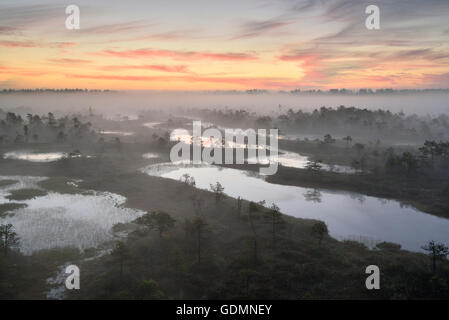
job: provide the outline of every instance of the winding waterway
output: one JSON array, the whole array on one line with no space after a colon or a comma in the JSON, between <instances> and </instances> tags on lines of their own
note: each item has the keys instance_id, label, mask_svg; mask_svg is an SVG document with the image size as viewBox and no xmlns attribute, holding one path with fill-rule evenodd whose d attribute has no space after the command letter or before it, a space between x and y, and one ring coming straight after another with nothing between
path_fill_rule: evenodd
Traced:
<instances>
[{"instance_id":1,"label":"winding waterway","mask_svg":"<svg viewBox=\"0 0 449 320\"><path fill-rule=\"evenodd\" d=\"M385 241L401 244L404 249L412 251L421 251L421 246L432 240L449 244L449 220L424 213L412 207L404 205L397 201L365 196L354 193L311 189L293 186L288 186L269 183L262 177L246 171L207 165L201 165L175 164L168 163L151 165L141 170L147 174L177 180L186 173L195 178L196 188L207 189L218 181L223 185L225 193L232 197L240 197L252 201L266 200L267 204L276 203L283 213L296 217L315 219L325 221L328 226L330 235L340 240L345 239L362 240L368 244Z\"/></svg>"}]
</instances>

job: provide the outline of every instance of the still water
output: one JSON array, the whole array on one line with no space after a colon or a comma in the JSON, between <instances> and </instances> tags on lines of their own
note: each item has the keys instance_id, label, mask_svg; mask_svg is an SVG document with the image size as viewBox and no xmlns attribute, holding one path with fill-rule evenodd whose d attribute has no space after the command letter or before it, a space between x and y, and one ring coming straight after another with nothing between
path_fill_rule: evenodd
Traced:
<instances>
[{"instance_id":1,"label":"still water","mask_svg":"<svg viewBox=\"0 0 449 320\"><path fill-rule=\"evenodd\" d=\"M13 152L8 152L3 155L3 158L7 159L11 159L22 160L33 162L51 162L60 160L69 156L68 155L67 153L59 152L51 152L45 153L35 152L19 151L15 151Z\"/></svg>"},{"instance_id":2,"label":"still water","mask_svg":"<svg viewBox=\"0 0 449 320\"><path fill-rule=\"evenodd\" d=\"M275 161L286 167L290 167L304 169L310 161L309 157L302 155L298 153L284 150L277 150L278 154L277 157L271 156L261 159L257 158L248 158L247 161L254 161L254 163L264 164L268 164ZM193 137L187 129L176 129L171 132L170 139L172 141L182 142L186 144L193 144ZM322 170L343 173L355 173L359 171L351 167L342 165L332 165L321 163L320 166ZM203 147L222 147L222 141L208 137L201 136L199 138ZM233 141L226 141L226 147L233 148L245 148L245 144L239 144ZM206 125L214 125L211 123L207 122ZM272 151L276 151L276 149L272 149Z\"/></svg>"},{"instance_id":3,"label":"still water","mask_svg":"<svg viewBox=\"0 0 449 320\"><path fill-rule=\"evenodd\" d=\"M338 239L364 239L371 243L386 241L401 244L404 249L415 251L421 251L420 247L427 242L433 240L449 244L449 219L441 218L421 212L412 207L405 206L396 201L360 195L360 194L303 188L294 186L287 186L268 183L260 176L241 170L202 165L196 166L184 164L157 164L141 169L148 174L178 180L184 174L188 174L194 177L198 188L207 189L218 181L225 187L224 192L232 197L240 197L252 201L266 200L267 204L276 203L283 213L296 217L315 219L325 221L332 236Z\"/></svg>"},{"instance_id":4,"label":"still water","mask_svg":"<svg viewBox=\"0 0 449 320\"><path fill-rule=\"evenodd\" d=\"M7 198L11 191L28 188L35 189L41 189L38 183L47 179L44 177L11 176L0 176L0 182L6 180L13 180L12 184L0 187L0 205L11 203L19 204L24 207L7 211L0 218L0 224L12 223L20 239L20 250L25 254L30 254L36 251L58 247L73 247L83 250L95 247L107 241L114 240L116 235L111 231L114 224L130 222L143 214L143 212L125 207L126 198L115 193L90 191L77 194L65 194L54 192L49 192L45 195L26 200L11 200Z\"/></svg>"}]
</instances>

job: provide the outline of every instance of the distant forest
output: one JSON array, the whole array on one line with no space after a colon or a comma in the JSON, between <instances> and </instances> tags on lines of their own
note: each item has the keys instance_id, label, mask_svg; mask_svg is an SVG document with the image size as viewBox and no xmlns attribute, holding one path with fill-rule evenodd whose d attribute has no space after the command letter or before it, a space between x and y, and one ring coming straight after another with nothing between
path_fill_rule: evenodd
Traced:
<instances>
[{"instance_id":1,"label":"distant forest","mask_svg":"<svg viewBox=\"0 0 449 320\"><path fill-rule=\"evenodd\" d=\"M255 89L243 90L226 90L202 91L205 93L232 94L262 94L273 93L290 94L337 95L379 95L402 94L438 93L449 93L449 88L429 89L403 89L381 88L377 89L365 88L356 89L336 88L327 90L315 89L301 89L299 88L287 91L283 90L276 91L253 88ZM87 92L94 93L101 93L118 92L117 90L103 89L92 89L70 88L53 89L51 88L28 88L18 89L6 88L4 89L0 89L0 94L17 93L83 93Z\"/></svg>"},{"instance_id":2,"label":"distant forest","mask_svg":"<svg viewBox=\"0 0 449 320\"><path fill-rule=\"evenodd\" d=\"M200 110L197 114L202 116L205 120L233 127L247 127L251 125L258 128L279 128L281 133L316 134L322 135L327 133L344 137L349 135L373 139L387 138L391 140L421 141L428 140L447 140L449 136L449 117L444 114L434 117L430 116L406 115L402 112L396 113L386 110L372 110L341 106L335 108L322 107L311 112L290 109L285 112L263 116L243 110L232 110L208 109Z\"/></svg>"},{"instance_id":3,"label":"distant forest","mask_svg":"<svg viewBox=\"0 0 449 320\"><path fill-rule=\"evenodd\" d=\"M0 144L31 142L54 142L79 141L94 136L95 132L91 128L92 126L90 122L85 123L81 122L77 116L70 117L66 116L61 118L56 118L51 112L44 116L35 115L31 114L27 114L25 119L20 115L10 112L5 112L0 109Z\"/></svg>"},{"instance_id":4,"label":"distant forest","mask_svg":"<svg viewBox=\"0 0 449 320\"><path fill-rule=\"evenodd\" d=\"M38 88L36 89L4 89L0 90L0 94L17 93L77 93L88 92L92 93L105 92L114 92L113 90L105 89L106 90L94 89L84 89L76 88L52 89Z\"/></svg>"}]
</instances>

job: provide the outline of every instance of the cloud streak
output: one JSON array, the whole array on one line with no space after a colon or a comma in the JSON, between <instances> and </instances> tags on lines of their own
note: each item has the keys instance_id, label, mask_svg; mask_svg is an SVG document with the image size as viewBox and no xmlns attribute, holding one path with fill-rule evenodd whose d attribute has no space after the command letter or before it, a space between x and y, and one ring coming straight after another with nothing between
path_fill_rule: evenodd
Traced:
<instances>
[{"instance_id":1,"label":"cloud streak","mask_svg":"<svg viewBox=\"0 0 449 320\"><path fill-rule=\"evenodd\" d=\"M2 4L0 7L0 20L2 24L11 28L18 28L25 29L31 26L37 25L41 24L46 21L59 18L64 11L65 6L60 4L58 5L53 5L49 4L43 5L6 5Z\"/></svg>"},{"instance_id":2,"label":"cloud streak","mask_svg":"<svg viewBox=\"0 0 449 320\"><path fill-rule=\"evenodd\" d=\"M68 74L65 76L69 78L82 79L104 80L115 81L138 81L151 83L152 82L175 82L198 83L209 83L228 84L244 86L249 88L271 86L276 87L280 85L288 87L296 87L299 81L293 79L278 77L262 77L258 78L254 77L213 77L197 75L183 76L147 76L125 75L110 75L98 74L94 75L88 74Z\"/></svg>"},{"instance_id":3,"label":"cloud streak","mask_svg":"<svg viewBox=\"0 0 449 320\"><path fill-rule=\"evenodd\" d=\"M49 5L36 5L34 0L4 0L0 6L0 53L3 66L0 71L16 83L23 78L24 83L36 83L37 70L54 73L42 83L60 85L56 77L66 77L69 83L99 82L126 87L152 85L181 88L196 84L196 88L242 87L285 88L300 86L304 88L318 88L371 86L443 86L448 83L449 65L449 46L447 40L449 29L449 0L315 0L267 0L262 3L252 0L244 3L222 2L200 8L198 2L176 2L176 11L161 0L154 0L150 4L136 1L132 6L118 1L112 5L106 0L100 0L94 4L86 0L78 0L81 11L81 29L76 31L64 29L65 6L55 0L48 0ZM381 30L372 31L365 28L365 7L371 4L379 5L381 12ZM35 82L26 82L27 73ZM27 69L30 60L34 64Z\"/></svg>"},{"instance_id":4,"label":"cloud streak","mask_svg":"<svg viewBox=\"0 0 449 320\"><path fill-rule=\"evenodd\" d=\"M13 48L63 48L72 47L76 45L75 43L71 42L37 42L26 40L0 40L0 47Z\"/></svg>"},{"instance_id":5,"label":"cloud streak","mask_svg":"<svg viewBox=\"0 0 449 320\"><path fill-rule=\"evenodd\" d=\"M287 21L281 18L273 18L273 19L257 21L248 21L243 23L240 28L239 32L234 36L230 39L233 40L251 38L258 37L292 24L292 21Z\"/></svg>"},{"instance_id":6,"label":"cloud streak","mask_svg":"<svg viewBox=\"0 0 449 320\"><path fill-rule=\"evenodd\" d=\"M120 23L107 24L94 26L80 29L79 33L86 35L117 34L118 33L131 33L137 31L146 30L157 25L155 23L151 23L141 20L137 21L133 21Z\"/></svg>"},{"instance_id":7,"label":"cloud streak","mask_svg":"<svg viewBox=\"0 0 449 320\"><path fill-rule=\"evenodd\" d=\"M92 62L91 60L80 59L62 58L58 58L54 59L48 59L47 61L51 63L66 65L67 64L72 64L76 65L81 64L88 64Z\"/></svg>"},{"instance_id":8,"label":"cloud streak","mask_svg":"<svg viewBox=\"0 0 449 320\"><path fill-rule=\"evenodd\" d=\"M257 58L255 55L244 53L226 52L228 53L217 53L205 52L164 50L143 48L142 49L118 51L112 50L105 50L94 53L95 55L124 58L155 58L159 57L170 58L181 60L206 60L229 61L243 61L256 60Z\"/></svg>"},{"instance_id":9,"label":"cloud streak","mask_svg":"<svg viewBox=\"0 0 449 320\"><path fill-rule=\"evenodd\" d=\"M112 65L108 66L103 66L102 69L108 71L134 70L146 70L166 72L173 73L190 73L190 72L187 66L183 65Z\"/></svg>"}]
</instances>

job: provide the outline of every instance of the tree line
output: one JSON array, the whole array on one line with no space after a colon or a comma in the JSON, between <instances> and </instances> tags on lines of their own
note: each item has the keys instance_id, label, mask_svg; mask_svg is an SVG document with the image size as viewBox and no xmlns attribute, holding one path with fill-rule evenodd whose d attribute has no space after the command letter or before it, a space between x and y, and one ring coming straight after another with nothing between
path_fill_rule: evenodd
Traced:
<instances>
[{"instance_id":1,"label":"tree line","mask_svg":"<svg viewBox=\"0 0 449 320\"><path fill-rule=\"evenodd\" d=\"M25 118L18 114L11 112L3 112L0 108L0 144L30 143L43 142L55 142L78 141L94 137L95 133L90 122L82 122L78 116L66 116L57 118L50 111L47 115L41 116L34 114L27 114Z\"/></svg>"}]
</instances>

